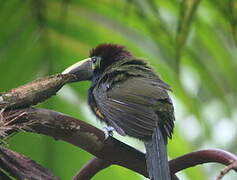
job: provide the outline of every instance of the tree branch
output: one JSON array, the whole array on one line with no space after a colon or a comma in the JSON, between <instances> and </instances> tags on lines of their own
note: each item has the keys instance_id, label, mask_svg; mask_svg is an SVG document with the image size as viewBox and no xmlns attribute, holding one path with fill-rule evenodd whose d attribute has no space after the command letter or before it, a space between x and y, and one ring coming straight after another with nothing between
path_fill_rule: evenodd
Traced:
<instances>
[{"instance_id":1,"label":"tree branch","mask_svg":"<svg viewBox=\"0 0 237 180\"><path fill-rule=\"evenodd\" d=\"M96 157L95 157L92 159L81 169L80 170L74 177L73 180L89 180L97 173L103 169L104 169L111 165L111 163L107 161L100 159Z\"/></svg>"},{"instance_id":2,"label":"tree branch","mask_svg":"<svg viewBox=\"0 0 237 180\"><path fill-rule=\"evenodd\" d=\"M141 152L123 143L112 137L110 137L105 140L105 136L104 132L84 122L64 114L46 109L41 109L27 108L25 109L15 110L2 112L3 124L7 124L7 127L3 127L4 132L0 132L0 134L5 134L10 135L10 134L20 130L28 131L47 135L67 142L81 148L99 158L107 161L121 166L126 167L147 177L148 175L146 170L145 155ZM6 122L12 122L9 124ZM23 111L25 113L22 115Z\"/></svg>"},{"instance_id":3,"label":"tree branch","mask_svg":"<svg viewBox=\"0 0 237 180\"><path fill-rule=\"evenodd\" d=\"M2 176L4 180L11 179L1 170L3 170L9 173L14 177L18 179L26 179L37 180L41 179L48 180L59 180L59 178L55 176L47 169L41 166L35 162L24 156L20 154L5 148L1 147L0 148L0 168L1 166L0 175L0 180Z\"/></svg>"},{"instance_id":4,"label":"tree branch","mask_svg":"<svg viewBox=\"0 0 237 180\"><path fill-rule=\"evenodd\" d=\"M228 166L229 165L234 162L237 162L237 156L233 154L223 150L217 149L209 149L205 150L202 150L194 152L189 153L185 155L179 157L170 161L171 173L173 174L184 169L192 167L200 164L207 163L211 163L215 162L223 164ZM237 172L237 168L233 169Z\"/></svg>"},{"instance_id":5,"label":"tree branch","mask_svg":"<svg viewBox=\"0 0 237 180\"><path fill-rule=\"evenodd\" d=\"M36 80L22 86L16 88L4 93L0 93L0 109L15 108L19 108L28 107L32 105L34 105L47 99L56 94L56 92L60 90L62 86L68 83L74 82L78 80L78 79L79 78L72 74L58 74L50 76L37 80Z\"/></svg>"},{"instance_id":6,"label":"tree branch","mask_svg":"<svg viewBox=\"0 0 237 180\"><path fill-rule=\"evenodd\" d=\"M83 168L85 172L90 173L82 175L85 176L92 177L99 169L98 165L106 162L104 166L112 164L119 165L125 167L148 177L148 174L146 170L145 154L112 137L105 139L105 135L104 132L84 122L64 114L46 109L41 109L27 108L25 109L15 110L2 112L2 123L8 125L3 134L9 135L14 132L22 130L43 134L62 140L81 148L97 157L99 159L104 161L103 163L98 160L93 160ZM222 150L213 149L215 150L204 150L190 153L170 161L170 169L172 174L187 168L200 164L211 162L218 162L222 164L228 165L234 162L237 162L237 158L235 155ZM86 168L94 163L93 161L97 161L97 167L92 170L85 169ZM79 173L79 177L83 174Z\"/></svg>"}]
</instances>

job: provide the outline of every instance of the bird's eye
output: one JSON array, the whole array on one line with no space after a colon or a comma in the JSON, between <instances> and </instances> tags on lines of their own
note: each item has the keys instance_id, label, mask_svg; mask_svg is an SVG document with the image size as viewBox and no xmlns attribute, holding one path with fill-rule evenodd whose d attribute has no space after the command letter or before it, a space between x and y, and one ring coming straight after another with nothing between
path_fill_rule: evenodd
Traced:
<instances>
[{"instance_id":1,"label":"bird's eye","mask_svg":"<svg viewBox=\"0 0 237 180\"><path fill-rule=\"evenodd\" d=\"M92 57L91 56L91 60L93 64L93 69L96 69L100 67L100 62L101 58L96 56Z\"/></svg>"},{"instance_id":2,"label":"bird's eye","mask_svg":"<svg viewBox=\"0 0 237 180\"><path fill-rule=\"evenodd\" d=\"M92 57L91 59L94 64L96 63L97 59L97 57Z\"/></svg>"}]
</instances>

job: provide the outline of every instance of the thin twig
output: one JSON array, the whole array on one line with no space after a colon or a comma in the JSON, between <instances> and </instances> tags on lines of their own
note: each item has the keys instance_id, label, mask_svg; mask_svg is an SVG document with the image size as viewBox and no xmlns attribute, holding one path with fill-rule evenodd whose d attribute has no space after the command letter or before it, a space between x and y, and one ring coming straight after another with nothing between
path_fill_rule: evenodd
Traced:
<instances>
[{"instance_id":1,"label":"thin twig","mask_svg":"<svg viewBox=\"0 0 237 180\"><path fill-rule=\"evenodd\" d=\"M231 170L235 170L236 172L237 166L237 162L233 162L235 163L232 163L224 168L224 169L220 171L220 173L216 179L216 180L220 180Z\"/></svg>"}]
</instances>

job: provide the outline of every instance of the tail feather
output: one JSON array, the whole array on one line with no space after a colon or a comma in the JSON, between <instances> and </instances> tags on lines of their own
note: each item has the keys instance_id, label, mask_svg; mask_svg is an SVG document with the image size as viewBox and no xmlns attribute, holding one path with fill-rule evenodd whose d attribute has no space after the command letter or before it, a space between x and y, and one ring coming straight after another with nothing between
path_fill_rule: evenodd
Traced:
<instances>
[{"instance_id":1,"label":"tail feather","mask_svg":"<svg viewBox=\"0 0 237 180\"><path fill-rule=\"evenodd\" d=\"M171 179L170 174L168 161L167 156L166 142L165 141L161 131L159 128L156 128L153 133L152 138L151 140L147 140L145 141L146 155L146 159L147 169L151 180L169 180Z\"/></svg>"}]
</instances>

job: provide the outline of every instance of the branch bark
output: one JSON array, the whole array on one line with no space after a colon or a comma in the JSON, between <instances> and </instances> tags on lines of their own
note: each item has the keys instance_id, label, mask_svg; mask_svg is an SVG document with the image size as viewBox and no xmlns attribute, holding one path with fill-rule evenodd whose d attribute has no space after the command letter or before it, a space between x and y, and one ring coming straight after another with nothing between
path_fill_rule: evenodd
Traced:
<instances>
[{"instance_id":1,"label":"branch bark","mask_svg":"<svg viewBox=\"0 0 237 180\"><path fill-rule=\"evenodd\" d=\"M37 103L42 102L47 99L56 94L56 92L60 90L62 86L68 83L75 82L79 78L72 74L57 74L55 75L50 76L37 80L33 81L29 83L13 89L7 92L1 93L0 94L0 109L15 108L19 108L28 107L32 105L39 104Z\"/></svg>"}]
</instances>

